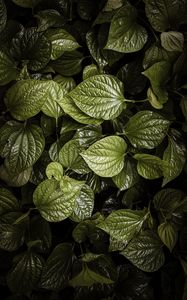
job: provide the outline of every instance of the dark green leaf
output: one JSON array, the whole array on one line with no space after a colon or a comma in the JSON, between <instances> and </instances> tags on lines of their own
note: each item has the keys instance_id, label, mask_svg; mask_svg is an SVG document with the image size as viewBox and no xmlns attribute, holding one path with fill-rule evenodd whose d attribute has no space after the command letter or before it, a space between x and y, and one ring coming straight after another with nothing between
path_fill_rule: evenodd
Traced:
<instances>
[{"instance_id":1,"label":"dark green leaf","mask_svg":"<svg viewBox=\"0 0 187 300\"><path fill-rule=\"evenodd\" d=\"M40 0L12 0L14 3L22 7L28 8L32 8L33 7L40 2L42 1Z\"/></svg>"},{"instance_id":2,"label":"dark green leaf","mask_svg":"<svg viewBox=\"0 0 187 300\"><path fill-rule=\"evenodd\" d=\"M161 43L162 47L168 51L177 51L181 52L183 51L184 43L184 37L182 33L174 31L170 31L168 32L162 32L161 35Z\"/></svg>"},{"instance_id":3,"label":"dark green leaf","mask_svg":"<svg viewBox=\"0 0 187 300\"><path fill-rule=\"evenodd\" d=\"M7 12L6 7L4 1L5 0L0 0L0 31L1 33L4 28L5 28L7 20Z\"/></svg>"},{"instance_id":4,"label":"dark green leaf","mask_svg":"<svg viewBox=\"0 0 187 300\"><path fill-rule=\"evenodd\" d=\"M19 204L17 199L12 193L12 192L5 188L1 187L0 190L0 215L2 215L8 212L11 212L19 210Z\"/></svg>"},{"instance_id":5,"label":"dark green leaf","mask_svg":"<svg viewBox=\"0 0 187 300\"><path fill-rule=\"evenodd\" d=\"M71 51L69 52L65 52L61 57L50 63L50 64L54 70L58 73L63 76L72 76L77 74L81 72L82 66L83 56L81 52L75 51Z\"/></svg>"},{"instance_id":6,"label":"dark green leaf","mask_svg":"<svg viewBox=\"0 0 187 300\"><path fill-rule=\"evenodd\" d=\"M11 81L17 78L18 72L16 68L16 64L12 57L8 54L1 50L0 51L0 86L5 85Z\"/></svg>"},{"instance_id":7,"label":"dark green leaf","mask_svg":"<svg viewBox=\"0 0 187 300\"><path fill-rule=\"evenodd\" d=\"M158 234L163 243L167 246L171 253L177 241L178 237L178 233L176 228L173 223L169 222L165 223L163 223L158 226Z\"/></svg>"}]
</instances>

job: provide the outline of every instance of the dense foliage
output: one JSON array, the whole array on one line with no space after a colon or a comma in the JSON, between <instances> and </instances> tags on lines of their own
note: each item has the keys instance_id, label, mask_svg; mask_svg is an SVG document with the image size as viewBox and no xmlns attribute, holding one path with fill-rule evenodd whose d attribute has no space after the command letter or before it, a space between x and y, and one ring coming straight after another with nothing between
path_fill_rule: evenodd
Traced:
<instances>
[{"instance_id":1,"label":"dense foliage","mask_svg":"<svg viewBox=\"0 0 187 300\"><path fill-rule=\"evenodd\" d=\"M187 114L187 0L181 0L93 0L0 0L0 154L1 158L0 173L0 271L1 299L63 300L100 300L187 300L187 166L186 162Z\"/></svg>"}]
</instances>

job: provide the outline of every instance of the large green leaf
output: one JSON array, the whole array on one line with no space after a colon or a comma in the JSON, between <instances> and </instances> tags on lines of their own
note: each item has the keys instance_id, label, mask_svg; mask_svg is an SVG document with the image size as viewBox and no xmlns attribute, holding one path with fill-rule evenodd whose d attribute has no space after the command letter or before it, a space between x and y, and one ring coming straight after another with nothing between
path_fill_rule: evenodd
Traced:
<instances>
[{"instance_id":1,"label":"large green leaf","mask_svg":"<svg viewBox=\"0 0 187 300\"><path fill-rule=\"evenodd\" d=\"M111 238L115 238L119 241L123 241L124 243L128 243L141 229L143 224L147 217L147 211L145 210L139 210L121 209L111 213L106 219L96 226L103 230L109 234Z\"/></svg>"},{"instance_id":2,"label":"large green leaf","mask_svg":"<svg viewBox=\"0 0 187 300\"><path fill-rule=\"evenodd\" d=\"M158 157L153 155L147 154L143 154L135 154L133 157L137 160L138 160L137 168L138 174L147 179L155 179L163 176L163 169L165 165L163 161Z\"/></svg>"},{"instance_id":3,"label":"large green leaf","mask_svg":"<svg viewBox=\"0 0 187 300\"><path fill-rule=\"evenodd\" d=\"M34 204L35 204L37 208L40 212L43 218L50 222L58 222L63 220L69 217L74 209L76 197L76 191L71 191L71 187L72 186L68 187L68 190L65 195L64 193L60 187L60 186L59 182L54 179L47 179L38 185L34 192L33 197Z\"/></svg>"},{"instance_id":4,"label":"large green leaf","mask_svg":"<svg viewBox=\"0 0 187 300\"><path fill-rule=\"evenodd\" d=\"M134 185L138 181L139 177L138 172L137 174L136 164L133 160L129 159L126 159L124 163L124 166L121 172L117 175L112 178L112 179L118 188L122 191L128 189Z\"/></svg>"},{"instance_id":5,"label":"large green leaf","mask_svg":"<svg viewBox=\"0 0 187 300\"><path fill-rule=\"evenodd\" d=\"M104 177L112 177L120 173L120 172L123 168L124 164L124 158L127 147L125 141L121 138L117 136L108 136L98 141L91 145L88 149L81 153L81 155L84 159L88 165L90 169L96 173L98 175Z\"/></svg>"},{"instance_id":6,"label":"large green leaf","mask_svg":"<svg viewBox=\"0 0 187 300\"><path fill-rule=\"evenodd\" d=\"M84 220L85 219L89 219L91 216L93 211L94 205L94 193L92 189L87 185L85 183L82 188L80 193L76 200L74 209L72 215L69 217L74 221L79 222Z\"/></svg>"},{"instance_id":7,"label":"large green leaf","mask_svg":"<svg viewBox=\"0 0 187 300\"><path fill-rule=\"evenodd\" d=\"M16 68L16 64L14 60L12 59L10 55L1 50L0 51L0 86L5 85L11 81L17 78L18 73Z\"/></svg>"},{"instance_id":8,"label":"large green leaf","mask_svg":"<svg viewBox=\"0 0 187 300\"><path fill-rule=\"evenodd\" d=\"M12 50L13 54L16 58L25 62L27 62L27 66L29 70L35 71L39 70L45 67L49 61L50 60L51 52L51 44L47 39L42 32L37 31L37 28L33 27L30 27L22 31L18 33L13 40L13 46Z\"/></svg>"},{"instance_id":9,"label":"large green leaf","mask_svg":"<svg viewBox=\"0 0 187 300\"><path fill-rule=\"evenodd\" d=\"M0 190L0 215L2 215L8 212L11 212L19 210L19 204L17 199L12 193L12 192L5 188L1 187Z\"/></svg>"},{"instance_id":10,"label":"large green leaf","mask_svg":"<svg viewBox=\"0 0 187 300\"><path fill-rule=\"evenodd\" d=\"M7 12L6 7L4 1L5 0L0 0L0 32L3 30L6 25L7 19Z\"/></svg>"},{"instance_id":11,"label":"large green leaf","mask_svg":"<svg viewBox=\"0 0 187 300\"><path fill-rule=\"evenodd\" d=\"M80 154L83 150L84 152L84 147L79 144L79 141L75 140L71 140L65 144L62 148L59 153L59 160L62 165L67 168L73 170L77 173L80 174L89 173L90 171L90 170L87 165L83 159Z\"/></svg>"},{"instance_id":12,"label":"large green leaf","mask_svg":"<svg viewBox=\"0 0 187 300\"><path fill-rule=\"evenodd\" d=\"M135 147L150 149L152 149L159 145L162 141L166 135L170 124L170 122L166 119L160 115L154 112L146 110L147 111L141 111L132 116L129 121L125 126L125 134L128 138L132 145Z\"/></svg>"},{"instance_id":13,"label":"large green leaf","mask_svg":"<svg viewBox=\"0 0 187 300\"><path fill-rule=\"evenodd\" d=\"M56 29L49 29L45 34L48 39L51 43L52 44L52 48L51 59L54 60L58 58L66 51L71 51L75 50L80 46L76 41L75 39L70 33L63 29L57 28L59 29L54 28Z\"/></svg>"},{"instance_id":14,"label":"large green leaf","mask_svg":"<svg viewBox=\"0 0 187 300\"><path fill-rule=\"evenodd\" d=\"M40 2L42 1L40 0L12 0L14 3L22 7L28 8L32 8Z\"/></svg>"},{"instance_id":15,"label":"large green leaf","mask_svg":"<svg viewBox=\"0 0 187 300\"><path fill-rule=\"evenodd\" d=\"M166 88L166 84L168 81L170 77L171 66L169 62L165 61L161 61L156 63L150 67L141 74L143 74L150 80L152 89L158 98L158 101L163 104L164 102L165 104L168 100L168 94Z\"/></svg>"},{"instance_id":16,"label":"large green leaf","mask_svg":"<svg viewBox=\"0 0 187 300\"><path fill-rule=\"evenodd\" d=\"M86 114L94 118L102 119L107 120L112 119L118 116L126 106L125 102L124 95L123 96L124 90L123 85L116 77L108 75L96 75L87 79L79 84L73 91L68 94L73 100L80 110Z\"/></svg>"},{"instance_id":17,"label":"large green leaf","mask_svg":"<svg viewBox=\"0 0 187 300\"><path fill-rule=\"evenodd\" d=\"M18 82L11 87L7 92L5 98L5 103L7 108L15 119L22 121L32 117L39 113L44 103L52 100L55 101L58 94L58 91L55 90L57 83L56 84L52 81L25 80Z\"/></svg>"},{"instance_id":18,"label":"large green leaf","mask_svg":"<svg viewBox=\"0 0 187 300\"><path fill-rule=\"evenodd\" d=\"M174 224L170 222L165 222L167 223L163 223L158 226L158 234L163 243L167 246L170 251L172 251L176 243L178 238L178 234L177 229Z\"/></svg>"},{"instance_id":19,"label":"large green leaf","mask_svg":"<svg viewBox=\"0 0 187 300\"><path fill-rule=\"evenodd\" d=\"M186 14L187 4L185 0L175 1L177 0L144 0L145 4L145 9L147 17L153 28L157 31L161 32L165 31L170 28L175 28L179 26L185 19L186 18Z\"/></svg>"},{"instance_id":20,"label":"large green leaf","mask_svg":"<svg viewBox=\"0 0 187 300\"><path fill-rule=\"evenodd\" d=\"M138 51L143 48L147 40L148 35L147 34L146 29L140 25L136 22L137 15L137 11L136 8L131 5L127 2L126 5L121 8L114 16L111 23L108 39L105 49L115 50L116 51L120 52L129 53Z\"/></svg>"},{"instance_id":21,"label":"large green leaf","mask_svg":"<svg viewBox=\"0 0 187 300\"><path fill-rule=\"evenodd\" d=\"M66 286L71 275L72 259L73 258L72 245L67 243L63 243L56 246L48 258L44 266L42 273L41 279L41 283L42 288L44 288L48 290L57 290L61 289Z\"/></svg>"},{"instance_id":22,"label":"large green leaf","mask_svg":"<svg viewBox=\"0 0 187 300\"><path fill-rule=\"evenodd\" d=\"M32 124L25 125L25 124L14 121L8 121L0 130L0 152L1 156L5 158L5 164L6 168L10 171L12 175L18 174L32 166L38 159L42 153L45 145L45 140L41 128L36 125Z\"/></svg>"},{"instance_id":23,"label":"large green leaf","mask_svg":"<svg viewBox=\"0 0 187 300\"><path fill-rule=\"evenodd\" d=\"M184 43L184 37L182 33L174 31L170 31L168 32L162 32L161 35L161 43L162 47L168 51L177 51L181 52L183 51Z\"/></svg>"},{"instance_id":24,"label":"large green leaf","mask_svg":"<svg viewBox=\"0 0 187 300\"><path fill-rule=\"evenodd\" d=\"M63 111L60 105L60 101L64 96L65 92L62 88L60 84L56 83L56 82L51 80L51 81L48 82L48 93L45 101L41 109L44 114L50 117L52 117L56 119L63 115Z\"/></svg>"},{"instance_id":25,"label":"large green leaf","mask_svg":"<svg viewBox=\"0 0 187 300\"><path fill-rule=\"evenodd\" d=\"M104 121L99 119L91 117L83 112L78 108L74 102L70 97L67 96L62 99L61 98L59 103L62 108L66 114L67 114L72 117L72 118L78 122L82 123L83 124L100 124Z\"/></svg>"},{"instance_id":26,"label":"large green leaf","mask_svg":"<svg viewBox=\"0 0 187 300\"><path fill-rule=\"evenodd\" d=\"M31 290L37 286L40 279L41 274L44 262L42 257L39 255L30 251L21 254L16 257L12 268L9 273L7 277L7 282L10 289L13 293L23 293L31 291Z\"/></svg>"},{"instance_id":27,"label":"large green leaf","mask_svg":"<svg viewBox=\"0 0 187 300\"><path fill-rule=\"evenodd\" d=\"M131 241L127 246L121 253L123 255L128 259L137 267L146 272L154 272L158 270L164 263L165 259L164 253L162 248L163 244L161 242L158 238L157 235L152 232L148 231L142 233L138 236L131 240Z\"/></svg>"},{"instance_id":28,"label":"large green leaf","mask_svg":"<svg viewBox=\"0 0 187 300\"><path fill-rule=\"evenodd\" d=\"M167 162L167 164L163 171L164 176L163 185L167 184L169 182L177 177L181 172L183 168L186 161L186 154L187 154L185 146L183 143L178 143L176 139L175 141L175 138L171 136L169 136L168 141L168 145L164 152L163 156L163 160Z\"/></svg>"}]
</instances>

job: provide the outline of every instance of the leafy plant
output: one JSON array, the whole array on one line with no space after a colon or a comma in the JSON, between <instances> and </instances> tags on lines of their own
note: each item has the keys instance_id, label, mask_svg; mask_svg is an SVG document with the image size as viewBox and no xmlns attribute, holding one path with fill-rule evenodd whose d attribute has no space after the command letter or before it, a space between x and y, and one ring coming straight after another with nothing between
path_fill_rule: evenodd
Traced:
<instances>
[{"instance_id":1,"label":"leafy plant","mask_svg":"<svg viewBox=\"0 0 187 300\"><path fill-rule=\"evenodd\" d=\"M4 299L44 299L51 300L57 299L148 300L166 299L185 300L187 296L187 174L186 152L187 124L187 21L187 1L147 0L134 1L120 0L23 0L0 0L0 147L0 284Z\"/></svg>"}]
</instances>

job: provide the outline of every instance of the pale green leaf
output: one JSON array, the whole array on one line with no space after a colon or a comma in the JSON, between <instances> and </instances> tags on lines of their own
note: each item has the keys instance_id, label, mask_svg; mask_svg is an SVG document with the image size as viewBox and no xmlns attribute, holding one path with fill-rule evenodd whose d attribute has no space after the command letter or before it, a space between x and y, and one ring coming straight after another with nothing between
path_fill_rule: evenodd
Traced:
<instances>
[{"instance_id":1,"label":"pale green leaf","mask_svg":"<svg viewBox=\"0 0 187 300\"><path fill-rule=\"evenodd\" d=\"M46 170L46 174L49 180L50 179L54 177L57 181L60 181L62 179L63 175L63 168L61 164L57 162L52 162L47 166Z\"/></svg>"},{"instance_id":2,"label":"pale green leaf","mask_svg":"<svg viewBox=\"0 0 187 300\"><path fill-rule=\"evenodd\" d=\"M152 149L159 145L162 141L166 135L169 127L170 123L169 121L160 115L154 112L146 110L147 111L141 111L132 116L128 122L125 126L125 134L128 138L131 143L134 147L150 149Z\"/></svg>"},{"instance_id":3,"label":"pale green leaf","mask_svg":"<svg viewBox=\"0 0 187 300\"><path fill-rule=\"evenodd\" d=\"M81 155L84 159L88 165L91 170L98 175L102 177L112 177L120 173L120 172L123 168L124 164L124 158L127 147L127 145L124 140L120 137L116 136L108 136L98 141L91 145L88 149L81 153Z\"/></svg>"},{"instance_id":4,"label":"pale green leaf","mask_svg":"<svg viewBox=\"0 0 187 300\"><path fill-rule=\"evenodd\" d=\"M129 260L137 267L142 270L146 272L154 272L158 270L164 264L165 258L164 253L162 247L163 245L154 232L145 231L138 236L131 240L131 241L128 245L121 253L123 255Z\"/></svg>"},{"instance_id":5,"label":"pale green leaf","mask_svg":"<svg viewBox=\"0 0 187 300\"><path fill-rule=\"evenodd\" d=\"M138 160L137 168L138 174L147 179L155 179L163 176L163 172L164 162L158 157L153 155L147 154L143 154L136 154L132 157L134 157L134 159Z\"/></svg>"},{"instance_id":6,"label":"pale green leaf","mask_svg":"<svg viewBox=\"0 0 187 300\"><path fill-rule=\"evenodd\" d=\"M42 153L45 145L45 140L41 128L36 125L32 124L24 125L23 123L19 123L15 121L8 121L0 130L0 155L5 158L5 165L8 171L13 175L18 174L32 166L38 159Z\"/></svg>"},{"instance_id":7,"label":"pale green leaf","mask_svg":"<svg viewBox=\"0 0 187 300\"><path fill-rule=\"evenodd\" d=\"M167 32L162 32L160 37L161 39L161 43L162 47L168 51L177 51L181 52L183 51L184 43L184 37L182 33L175 31L171 31Z\"/></svg>"},{"instance_id":8,"label":"pale green leaf","mask_svg":"<svg viewBox=\"0 0 187 300\"><path fill-rule=\"evenodd\" d=\"M106 219L96 226L103 230L109 234L111 238L115 238L119 241L123 241L124 243L128 243L141 229L143 224L147 217L147 211L145 210L135 210L125 209L121 209L111 213Z\"/></svg>"},{"instance_id":9,"label":"pale green leaf","mask_svg":"<svg viewBox=\"0 0 187 300\"><path fill-rule=\"evenodd\" d=\"M91 117L99 119L109 120L114 118L118 116L126 106L124 96L124 91L123 84L116 77L109 75L96 75L89 78L82 82L71 92L67 95L73 100L80 110Z\"/></svg>"},{"instance_id":10,"label":"pale green leaf","mask_svg":"<svg viewBox=\"0 0 187 300\"><path fill-rule=\"evenodd\" d=\"M131 5L127 2L121 9L117 11L117 12L112 19L107 43L105 47L105 49L115 50L116 51L126 53L140 51L138 50L142 49L146 42L148 36L145 28L140 25L136 22L137 16L137 11L135 7Z\"/></svg>"},{"instance_id":11,"label":"pale green leaf","mask_svg":"<svg viewBox=\"0 0 187 300\"><path fill-rule=\"evenodd\" d=\"M148 87L147 94L147 95L149 102L153 108L154 107L156 109L161 109L163 108L163 104L159 102L157 97L154 93L151 87L149 89Z\"/></svg>"},{"instance_id":12,"label":"pale green leaf","mask_svg":"<svg viewBox=\"0 0 187 300\"><path fill-rule=\"evenodd\" d=\"M0 50L0 86L5 85L11 81L16 79L18 74L18 72L16 68L16 64L12 57L11 56L3 51L4 50Z\"/></svg>"},{"instance_id":13,"label":"pale green leaf","mask_svg":"<svg viewBox=\"0 0 187 300\"><path fill-rule=\"evenodd\" d=\"M71 51L75 50L80 46L76 41L75 39L70 33L63 29L59 28L52 28L54 29L49 29L45 34L48 40L51 42L52 46L51 58L52 60L56 60L58 58L66 51Z\"/></svg>"},{"instance_id":14,"label":"pale green leaf","mask_svg":"<svg viewBox=\"0 0 187 300\"><path fill-rule=\"evenodd\" d=\"M165 223L163 223L158 226L158 234L160 238L162 241L170 251L171 253L177 241L178 237L178 233L176 228L173 223L169 222Z\"/></svg>"}]
</instances>

